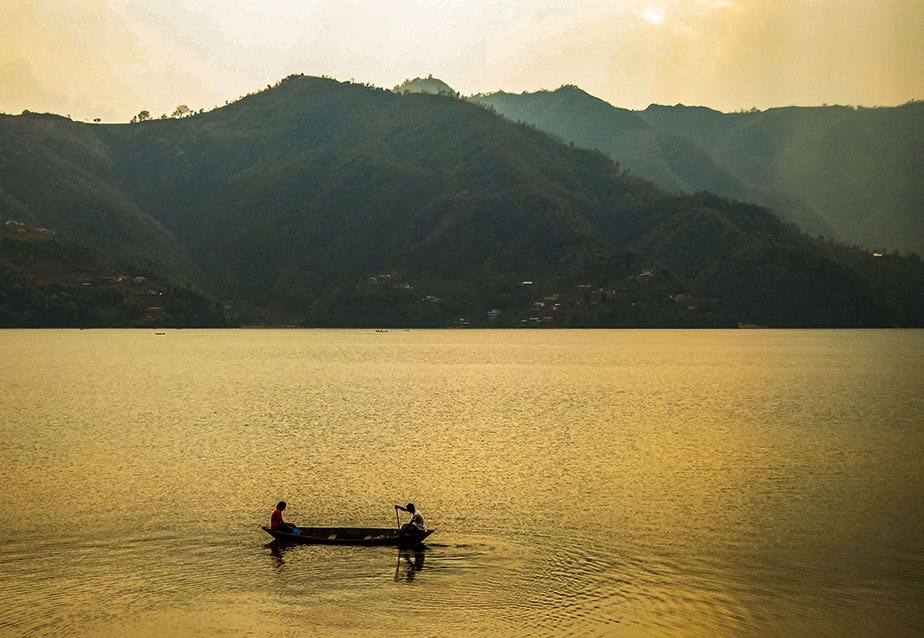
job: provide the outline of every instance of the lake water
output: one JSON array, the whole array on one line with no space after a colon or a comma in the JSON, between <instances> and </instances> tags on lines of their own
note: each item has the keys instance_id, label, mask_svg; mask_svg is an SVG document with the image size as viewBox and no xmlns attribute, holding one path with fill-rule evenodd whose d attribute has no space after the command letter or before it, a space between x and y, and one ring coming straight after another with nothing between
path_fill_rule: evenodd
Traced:
<instances>
[{"instance_id":1,"label":"lake water","mask_svg":"<svg viewBox=\"0 0 924 638\"><path fill-rule=\"evenodd\" d=\"M924 331L457 331L169 330L161 337L148 330L0 331L0 635L386 635L408 630L415 635L904 635L924 633ZM287 520L307 525L388 526L395 523L393 503L415 502L435 532L423 550L305 546L278 550L260 528L279 499L288 500Z\"/></svg>"}]
</instances>

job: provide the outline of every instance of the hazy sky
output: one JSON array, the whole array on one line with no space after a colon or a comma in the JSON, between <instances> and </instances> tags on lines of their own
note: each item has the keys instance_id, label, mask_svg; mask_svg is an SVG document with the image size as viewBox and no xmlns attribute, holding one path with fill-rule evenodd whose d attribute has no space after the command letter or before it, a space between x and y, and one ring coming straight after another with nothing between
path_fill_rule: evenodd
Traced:
<instances>
[{"instance_id":1,"label":"hazy sky","mask_svg":"<svg viewBox=\"0 0 924 638\"><path fill-rule=\"evenodd\" d=\"M795 104L826 103L892 105L924 96L924 0L578 0L450 0L442 2L327 0L0 0L0 111L18 113L25 109L125 121L144 107L154 113L171 112L178 103L206 109L294 73L321 74L391 87L406 78L432 73L465 94L503 89L516 92L576 84L613 104L640 109L652 102L702 104L725 110Z\"/></svg>"}]
</instances>

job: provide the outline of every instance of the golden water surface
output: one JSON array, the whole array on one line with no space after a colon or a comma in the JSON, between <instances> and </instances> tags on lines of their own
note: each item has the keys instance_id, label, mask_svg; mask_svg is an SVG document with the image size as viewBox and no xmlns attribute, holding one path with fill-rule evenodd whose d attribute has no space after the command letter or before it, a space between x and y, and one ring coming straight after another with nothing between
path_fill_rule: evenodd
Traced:
<instances>
[{"instance_id":1,"label":"golden water surface","mask_svg":"<svg viewBox=\"0 0 924 638\"><path fill-rule=\"evenodd\" d=\"M415 635L907 635L924 631L924 331L457 331L169 330L162 336L146 330L0 331L0 635L393 635L405 631ZM279 499L288 500L287 519L304 525L385 526L395 524L393 504L414 500L435 532L423 550L306 546L278 549L260 528Z\"/></svg>"}]
</instances>

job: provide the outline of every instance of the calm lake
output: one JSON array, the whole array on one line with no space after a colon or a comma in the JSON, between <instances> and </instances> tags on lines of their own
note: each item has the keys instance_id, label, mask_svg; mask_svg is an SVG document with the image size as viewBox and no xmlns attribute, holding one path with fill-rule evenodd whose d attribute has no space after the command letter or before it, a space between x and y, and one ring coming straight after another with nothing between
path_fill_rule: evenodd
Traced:
<instances>
[{"instance_id":1,"label":"calm lake","mask_svg":"<svg viewBox=\"0 0 924 638\"><path fill-rule=\"evenodd\" d=\"M564 331L167 330L162 336L148 330L12 330L0 334L0 635L101 635L440 635L907 635L924 633L924 331ZM394 503L415 502L435 532L423 550L306 546L278 550L261 529L278 499L288 500L287 520L306 525L394 526Z\"/></svg>"}]
</instances>

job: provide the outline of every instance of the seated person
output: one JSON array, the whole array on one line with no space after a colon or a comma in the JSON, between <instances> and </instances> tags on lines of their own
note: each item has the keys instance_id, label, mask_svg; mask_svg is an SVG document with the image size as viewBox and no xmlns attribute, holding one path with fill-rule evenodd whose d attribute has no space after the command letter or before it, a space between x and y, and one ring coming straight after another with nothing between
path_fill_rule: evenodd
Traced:
<instances>
[{"instance_id":1,"label":"seated person","mask_svg":"<svg viewBox=\"0 0 924 638\"><path fill-rule=\"evenodd\" d=\"M413 503L408 503L406 507L395 505L395 508L411 513L411 521L403 526L401 528L401 533L411 533L426 530L424 520L421 513L415 507Z\"/></svg>"},{"instance_id":2,"label":"seated person","mask_svg":"<svg viewBox=\"0 0 924 638\"><path fill-rule=\"evenodd\" d=\"M271 513L270 529L273 530L291 533L295 533L296 527L295 525L288 523L283 520L283 512L287 506L286 502L280 501L277 505L275 510Z\"/></svg>"}]
</instances>

